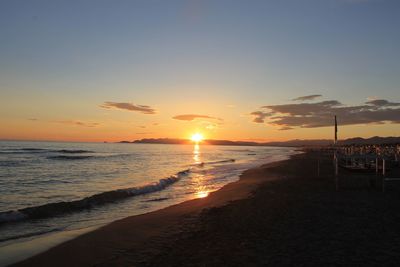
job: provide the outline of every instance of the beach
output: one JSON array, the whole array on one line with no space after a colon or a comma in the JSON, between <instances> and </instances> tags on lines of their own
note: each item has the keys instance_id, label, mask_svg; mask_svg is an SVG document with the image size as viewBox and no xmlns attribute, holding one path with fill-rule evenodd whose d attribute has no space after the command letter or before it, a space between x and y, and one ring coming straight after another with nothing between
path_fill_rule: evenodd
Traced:
<instances>
[{"instance_id":1,"label":"beach","mask_svg":"<svg viewBox=\"0 0 400 267\"><path fill-rule=\"evenodd\" d=\"M398 223L400 215L397 211L400 201L395 187L385 193L381 193L377 177L375 187L368 187L365 177L342 172L341 176L348 177L337 192L335 187L332 162L329 153L309 152L292 156L290 160L269 164L246 171L241 175L240 180L227 185L207 197L188 201L153 212L116 221L92 232L87 233L13 266L221 266L252 266L269 265L273 266L306 265L395 265L400 259ZM318 157L320 161L320 176L316 175Z\"/></svg>"},{"instance_id":2,"label":"beach","mask_svg":"<svg viewBox=\"0 0 400 267\"><path fill-rule=\"evenodd\" d=\"M203 197L229 183L238 180L241 173L248 169L268 163L286 159L294 152L293 148L231 146L144 144L114 144L59 142L0 142L0 217L0 267L17 262L44 251L53 246L59 244L80 234L130 216L144 214L193 199Z\"/></svg>"}]
</instances>

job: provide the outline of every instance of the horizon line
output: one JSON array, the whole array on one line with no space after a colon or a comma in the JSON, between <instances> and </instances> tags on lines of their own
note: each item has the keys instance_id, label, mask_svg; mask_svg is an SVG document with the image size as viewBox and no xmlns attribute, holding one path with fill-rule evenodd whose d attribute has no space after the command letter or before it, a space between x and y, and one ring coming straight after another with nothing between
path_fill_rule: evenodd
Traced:
<instances>
[{"instance_id":1,"label":"horizon line","mask_svg":"<svg viewBox=\"0 0 400 267\"><path fill-rule=\"evenodd\" d=\"M0 138L0 142L52 142L75 143L125 143L134 143L135 141L146 140L155 140L159 139L174 140L179 140L193 142L191 139L185 138L178 138L160 137L155 138L145 138L137 139L129 141L130 140L110 141L105 140L103 141L95 141L73 140L62 140L40 139L14 139ZM301 139L298 138L294 139L279 140L259 141L249 140L243 139L239 140L219 139L204 139L201 143L208 141L217 141L238 142L245 142L262 144L265 143L280 142L285 143L283 142L298 141L327 141L334 140L329 138L309 139ZM386 136L379 136L376 135L368 137L363 137L357 136L339 139L338 140L344 140L357 138L366 139L370 139L375 137L384 138L396 138L400 137L400 136L392 136L394 135Z\"/></svg>"}]
</instances>

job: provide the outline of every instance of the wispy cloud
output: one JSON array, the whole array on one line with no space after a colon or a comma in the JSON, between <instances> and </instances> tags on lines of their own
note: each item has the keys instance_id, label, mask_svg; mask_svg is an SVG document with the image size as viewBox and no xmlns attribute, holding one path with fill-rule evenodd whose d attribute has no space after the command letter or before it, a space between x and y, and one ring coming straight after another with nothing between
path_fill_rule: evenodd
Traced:
<instances>
[{"instance_id":1,"label":"wispy cloud","mask_svg":"<svg viewBox=\"0 0 400 267\"><path fill-rule=\"evenodd\" d=\"M84 127L95 127L100 125L100 123L90 122L84 122L76 120L66 120L64 121L53 121L54 123L58 123L63 124L72 125Z\"/></svg>"},{"instance_id":2,"label":"wispy cloud","mask_svg":"<svg viewBox=\"0 0 400 267\"><path fill-rule=\"evenodd\" d=\"M266 123L280 127L281 130L289 130L296 127L305 128L310 128L323 127L332 125L333 116L337 114L340 125L370 124L395 123L400 123L400 103L392 102L382 99L374 99L366 102L360 105L345 105L336 100L323 101L314 103L284 104L282 105L269 105L261 107L261 110L255 111L250 114L253 116L253 122L260 123Z\"/></svg>"},{"instance_id":3,"label":"wispy cloud","mask_svg":"<svg viewBox=\"0 0 400 267\"><path fill-rule=\"evenodd\" d=\"M305 101L314 100L314 99L322 97L322 95L318 94L313 94L315 95L311 95L303 96L292 99L292 101Z\"/></svg>"},{"instance_id":4,"label":"wispy cloud","mask_svg":"<svg viewBox=\"0 0 400 267\"><path fill-rule=\"evenodd\" d=\"M293 128L288 126L284 126L282 127L278 130L283 130L281 131L287 130L291 130L295 128Z\"/></svg>"},{"instance_id":5,"label":"wispy cloud","mask_svg":"<svg viewBox=\"0 0 400 267\"><path fill-rule=\"evenodd\" d=\"M153 108L149 106L145 105L139 105L131 103L117 102L112 102L108 101L99 106L102 108L109 109L117 109L131 111L140 112L144 114L155 114L156 112L157 111Z\"/></svg>"},{"instance_id":6,"label":"wispy cloud","mask_svg":"<svg viewBox=\"0 0 400 267\"><path fill-rule=\"evenodd\" d=\"M196 119L209 119L222 121L222 119L220 118L206 115L192 114L183 114L181 115L177 115L173 117L173 119L187 121L192 121Z\"/></svg>"},{"instance_id":7,"label":"wispy cloud","mask_svg":"<svg viewBox=\"0 0 400 267\"><path fill-rule=\"evenodd\" d=\"M367 101L366 104L372 105L378 107L393 107L400 106L400 103L392 102L386 100L380 99L375 99L373 100Z\"/></svg>"},{"instance_id":8,"label":"wispy cloud","mask_svg":"<svg viewBox=\"0 0 400 267\"><path fill-rule=\"evenodd\" d=\"M201 127L202 127L208 130L216 130L220 128L222 124L221 122L202 121L200 123Z\"/></svg>"}]
</instances>

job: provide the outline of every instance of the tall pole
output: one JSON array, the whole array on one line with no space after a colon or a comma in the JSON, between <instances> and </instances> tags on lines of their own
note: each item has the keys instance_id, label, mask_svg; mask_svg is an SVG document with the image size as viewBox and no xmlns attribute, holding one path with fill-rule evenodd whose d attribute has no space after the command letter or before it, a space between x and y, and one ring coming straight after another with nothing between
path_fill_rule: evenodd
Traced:
<instances>
[{"instance_id":1,"label":"tall pole","mask_svg":"<svg viewBox=\"0 0 400 267\"><path fill-rule=\"evenodd\" d=\"M337 123L337 117L336 115L334 116L335 122L334 137L334 143L336 146L337 142L337 134L338 130Z\"/></svg>"},{"instance_id":2,"label":"tall pole","mask_svg":"<svg viewBox=\"0 0 400 267\"><path fill-rule=\"evenodd\" d=\"M334 138L334 172L336 184L336 189L337 191L339 187L338 166L338 158L336 144L337 146L337 119L336 114L334 117L335 121Z\"/></svg>"}]
</instances>

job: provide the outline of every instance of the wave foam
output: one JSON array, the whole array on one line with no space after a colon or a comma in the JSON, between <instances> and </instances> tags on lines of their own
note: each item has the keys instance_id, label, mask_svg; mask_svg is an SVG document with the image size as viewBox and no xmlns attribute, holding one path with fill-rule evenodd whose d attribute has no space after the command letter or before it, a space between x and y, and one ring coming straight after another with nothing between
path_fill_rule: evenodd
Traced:
<instances>
[{"instance_id":1,"label":"wave foam","mask_svg":"<svg viewBox=\"0 0 400 267\"><path fill-rule=\"evenodd\" d=\"M39 206L25 208L14 211L0 212L0 224L3 223L19 221L29 219L37 219L56 216L64 214L93 208L93 207L110 203L130 197L146 194L162 190L176 182L184 176L190 173L190 169L187 169L169 177L161 179L157 182L139 187L120 189L99 193L83 199L67 202L63 202L51 203Z\"/></svg>"},{"instance_id":2,"label":"wave foam","mask_svg":"<svg viewBox=\"0 0 400 267\"><path fill-rule=\"evenodd\" d=\"M202 166L206 165L211 165L225 163L231 163L237 161L234 159L227 159L225 160L213 161L205 162L197 163L192 166L204 167Z\"/></svg>"}]
</instances>

